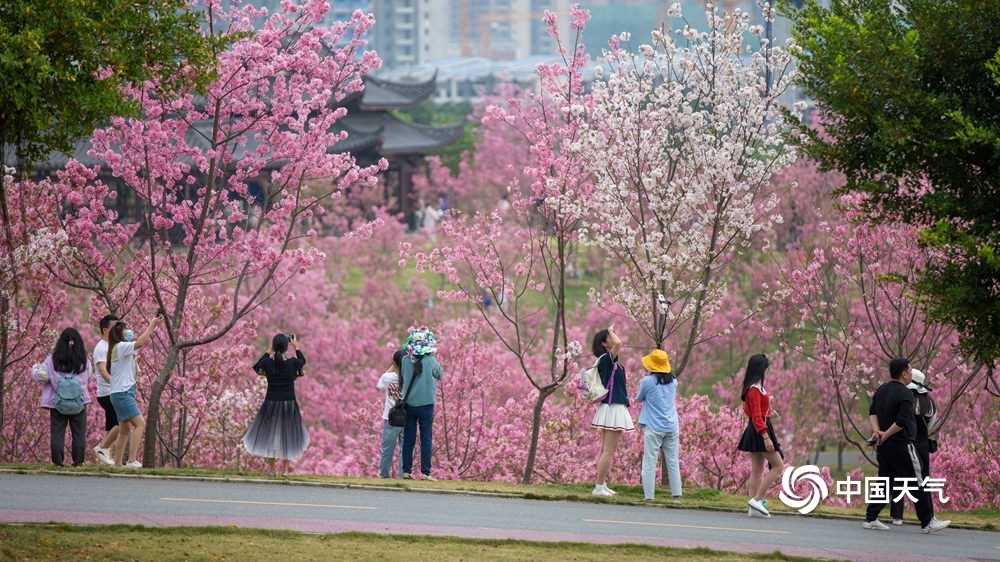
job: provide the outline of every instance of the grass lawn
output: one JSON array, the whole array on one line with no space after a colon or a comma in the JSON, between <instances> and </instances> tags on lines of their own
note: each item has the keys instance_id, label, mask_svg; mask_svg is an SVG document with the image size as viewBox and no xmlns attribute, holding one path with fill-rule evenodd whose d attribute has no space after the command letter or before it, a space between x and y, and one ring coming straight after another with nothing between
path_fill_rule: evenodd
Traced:
<instances>
[{"instance_id":1,"label":"grass lawn","mask_svg":"<svg viewBox=\"0 0 1000 562\"><path fill-rule=\"evenodd\" d=\"M753 555L721 552L703 548L693 549L669 548L640 545L597 545L564 542L550 543L504 540L478 540L454 538L350 533L317 535L292 532L223 528L148 528L137 526L0 525L0 560L19 560L72 561L89 559L104 560L209 560L245 562L270 560L309 561L345 560L362 561L404 560L408 561L531 560L571 561L646 560L723 561L752 560L809 560L776 553Z\"/></svg>"},{"instance_id":2,"label":"grass lawn","mask_svg":"<svg viewBox=\"0 0 1000 562\"><path fill-rule=\"evenodd\" d=\"M670 502L669 493L661 489L653 502L644 501L641 485L614 484L618 495L610 498L598 498L591 495L592 484L562 483L524 485L499 482L441 481L436 482L390 479L302 475L277 479L287 485L303 485L358 488L372 487L411 490L415 489L488 494L539 500L600 502L627 505L644 505L652 508L717 510L746 513L746 497L702 488L685 488L683 503L679 505ZM189 478L225 481L270 480L265 474L203 468L144 468L138 473L148 477ZM946 511L937 508L936 515L940 519L951 519L953 527L995 531L1000 531L1000 509L983 509L966 512ZM136 475L135 471L98 466L56 468L46 464L0 464L0 470L28 473L41 472L60 474L83 474L113 477L117 474ZM864 514L863 506L847 507L828 506L821 503L818 508L804 517L854 518L860 521ZM773 497L767 506L772 513L802 517ZM910 523L916 519L910 506L904 516Z\"/></svg>"}]
</instances>

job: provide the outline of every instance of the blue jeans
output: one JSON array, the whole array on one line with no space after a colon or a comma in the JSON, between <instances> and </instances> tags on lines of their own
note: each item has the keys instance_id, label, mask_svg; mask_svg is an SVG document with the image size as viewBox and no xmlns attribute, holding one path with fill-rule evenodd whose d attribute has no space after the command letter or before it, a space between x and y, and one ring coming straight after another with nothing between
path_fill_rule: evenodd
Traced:
<instances>
[{"instance_id":1,"label":"blue jeans","mask_svg":"<svg viewBox=\"0 0 1000 562\"><path fill-rule=\"evenodd\" d=\"M656 484L655 477L657 461L661 453L664 459L672 495L678 497L682 495L682 491L678 457L679 451L679 433L663 433L654 431L648 427L644 427L644 450L642 462L641 477L645 499L650 500L654 498Z\"/></svg>"},{"instance_id":2,"label":"blue jeans","mask_svg":"<svg viewBox=\"0 0 1000 562\"><path fill-rule=\"evenodd\" d=\"M434 404L419 406L407 406L407 424L404 429L403 436L402 463L402 473L412 473L413 463L413 451L416 441L417 430L419 424L420 440L420 458L421 474L427 476L431 474L431 463L434 409Z\"/></svg>"},{"instance_id":3,"label":"blue jeans","mask_svg":"<svg viewBox=\"0 0 1000 562\"><path fill-rule=\"evenodd\" d=\"M379 474L380 478L389 478L393 462L394 453L397 448L401 449L403 441L403 432L404 428L391 426L387 420L383 420L379 469ZM398 474L401 478L402 470Z\"/></svg>"}]
</instances>

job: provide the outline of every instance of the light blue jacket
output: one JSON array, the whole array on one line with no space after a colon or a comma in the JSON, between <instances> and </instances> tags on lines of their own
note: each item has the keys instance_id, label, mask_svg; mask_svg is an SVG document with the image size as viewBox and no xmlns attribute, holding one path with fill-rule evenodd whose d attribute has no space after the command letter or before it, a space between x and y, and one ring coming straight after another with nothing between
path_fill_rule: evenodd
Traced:
<instances>
[{"instance_id":1,"label":"light blue jacket","mask_svg":"<svg viewBox=\"0 0 1000 562\"><path fill-rule=\"evenodd\" d=\"M679 417L676 410L676 399L677 381L676 377L671 383L665 385L657 384L657 379L655 375L647 375L641 380L639 390L635 400L644 403L638 420L639 424L659 433L679 433Z\"/></svg>"},{"instance_id":2,"label":"light blue jacket","mask_svg":"<svg viewBox=\"0 0 1000 562\"><path fill-rule=\"evenodd\" d=\"M421 375L414 380L412 389L406 402L409 406L420 406L434 404L436 392L436 381L442 379L443 375L442 368L433 355L423 355L421 360L423 367ZM413 377L414 361L410 356L403 356L401 368L402 382L401 389L404 396Z\"/></svg>"}]
</instances>

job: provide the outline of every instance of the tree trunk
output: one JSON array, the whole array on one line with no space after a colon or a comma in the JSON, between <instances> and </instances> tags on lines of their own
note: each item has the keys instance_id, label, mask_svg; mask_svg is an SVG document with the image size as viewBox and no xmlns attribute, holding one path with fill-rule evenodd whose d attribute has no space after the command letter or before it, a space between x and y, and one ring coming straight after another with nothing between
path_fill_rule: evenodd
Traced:
<instances>
[{"instance_id":1,"label":"tree trunk","mask_svg":"<svg viewBox=\"0 0 1000 562\"><path fill-rule=\"evenodd\" d=\"M526 463L521 482L523 484L530 484L533 474L539 436L542 410L545 400L553 393L557 386L551 386L540 390L533 409L531 438Z\"/></svg>"},{"instance_id":2,"label":"tree trunk","mask_svg":"<svg viewBox=\"0 0 1000 562\"><path fill-rule=\"evenodd\" d=\"M150 467L155 466L156 451L155 447L158 439L158 425L160 414L160 402L162 394L178 361L179 350L172 346L169 350L163 367L154 381L149 400L146 418L146 426L143 449L143 466Z\"/></svg>"},{"instance_id":3,"label":"tree trunk","mask_svg":"<svg viewBox=\"0 0 1000 562\"><path fill-rule=\"evenodd\" d=\"M5 386L9 336L6 319L9 312L9 303L8 299L4 298L0 300L0 456L5 449L3 429L5 425L5 412L4 408L5 400Z\"/></svg>"}]
</instances>

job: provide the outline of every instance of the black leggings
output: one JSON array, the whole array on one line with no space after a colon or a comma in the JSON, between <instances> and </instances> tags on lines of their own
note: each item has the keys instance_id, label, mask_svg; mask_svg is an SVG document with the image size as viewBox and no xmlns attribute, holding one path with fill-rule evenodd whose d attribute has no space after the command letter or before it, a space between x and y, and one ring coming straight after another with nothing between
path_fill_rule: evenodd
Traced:
<instances>
[{"instance_id":1,"label":"black leggings","mask_svg":"<svg viewBox=\"0 0 1000 562\"><path fill-rule=\"evenodd\" d=\"M80 413L71 416L63 415L53 408L50 409L50 449L52 462L58 466L63 466L65 447L65 431L68 422L70 426L72 442L71 447L72 462L73 466L79 466L84 463L86 444L86 406Z\"/></svg>"}]
</instances>

